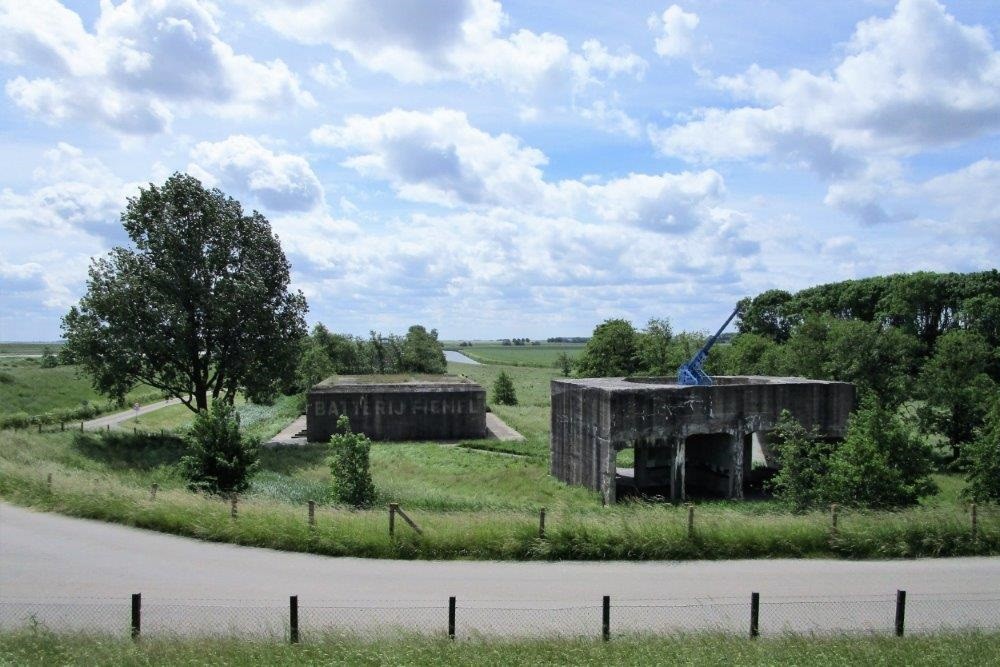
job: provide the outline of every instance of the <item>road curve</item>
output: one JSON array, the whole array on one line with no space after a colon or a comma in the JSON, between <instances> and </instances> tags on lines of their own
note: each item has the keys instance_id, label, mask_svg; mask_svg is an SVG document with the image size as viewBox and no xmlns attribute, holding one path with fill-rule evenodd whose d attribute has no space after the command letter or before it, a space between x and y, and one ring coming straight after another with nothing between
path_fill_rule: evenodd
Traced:
<instances>
[{"instance_id":1,"label":"road curve","mask_svg":"<svg viewBox=\"0 0 1000 667\"><path fill-rule=\"evenodd\" d=\"M110 426L114 427L127 420L173 405L181 403L180 399L174 398L170 398L139 406L138 411L131 409L98 417L84 422L84 428L87 430L102 430Z\"/></svg>"},{"instance_id":2,"label":"road curve","mask_svg":"<svg viewBox=\"0 0 1000 667\"><path fill-rule=\"evenodd\" d=\"M57 610L49 602L68 599L78 604L100 598L126 600L131 593L142 592L145 606L213 603L229 609L270 605L279 610L293 593L306 605L408 609L416 605L442 606L449 595L458 597L462 608L504 608L499 620L488 615L484 632L515 633L531 628L542 632L547 617L556 632L582 623L585 632L602 595L611 595L615 603L664 604L674 612L653 614L651 622L635 620L637 626L668 630L705 628L707 622L733 630L744 629L746 601L754 590L775 607L765 615L776 632L781 618L786 629L887 629L891 627L895 590L908 590L911 601L925 599L927 609L907 612L911 622L935 628L943 618L978 627L1000 627L1000 558L925 559L902 561L764 560L669 562L528 562L418 561L335 558L206 542L111 524L38 512L0 503L0 627L25 617L26 609ZM440 627L440 613L421 611L398 623L419 630ZM575 606L588 608L565 622L542 610ZM364 621L350 616L352 629L379 627L381 616L369 614ZM678 611L677 601L698 605L698 615ZM531 623L514 618L514 610L531 609ZM821 613L813 625L800 623L810 612ZM171 628L169 614L161 612L163 628ZM349 613L334 615L332 623L345 622ZM55 615L57 623L78 616ZM176 613L190 622L191 610ZM245 613L239 623L253 623Z\"/></svg>"}]
</instances>

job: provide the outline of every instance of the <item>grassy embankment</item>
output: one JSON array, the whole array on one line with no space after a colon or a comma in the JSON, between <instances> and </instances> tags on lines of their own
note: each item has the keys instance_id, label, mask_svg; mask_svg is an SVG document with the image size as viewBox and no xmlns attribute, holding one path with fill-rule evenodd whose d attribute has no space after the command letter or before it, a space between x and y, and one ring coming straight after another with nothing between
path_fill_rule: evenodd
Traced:
<instances>
[{"instance_id":1,"label":"grassy embankment","mask_svg":"<svg viewBox=\"0 0 1000 667\"><path fill-rule=\"evenodd\" d=\"M458 351L475 360L487 364L497 364L526 367L555 368L561 354L565 352L570 358L575 359L581 354L584 348L584 344L567 343L542 343L538 345L510 346L505 346L498 343L476 343L471 346L461 347L454 345L449 345L447 349Z\"/></svg>"},{"instance_id":2,"label":"grassy embankment","mask_svg":"<svg viewBox=\"0 0 1000 667\"><path fill-rule=\"evenodd\" d=\"M788 637L751 639L710 634L666 637L637 636L616 638L609 642L583 639L464 641L406 636L373 642L353 637L332 636L298 645L240 639L165 639L145 638L139 643L101 636L67 635L28 630L0 635L0 664L11 665L175 664L180 665L301 665L352 664L462 665L473 664L504 665L669 665L674 664L733 665L915 665L940 666L996 664L1000 649L1000 634L962 633L899 638L870 636Z\"/></svg>"},{"instance_id":3,"label":"grassy embankment","mask_svg":"<svg viewBox=\"0 0 1000 667\"><path fill-rule=\"evenodd\" d=\"M91 418L100 414L121 410L121 406L97 393L91 386L89 380L82 376L76 366L59 366L52 368L42 368L38 358L2 357L0 361L0 424L16 421L22 423L57 423L61 420L67 421ZM127 405L135 402L146 403L162 399L162 393L148 386L138 386L125 397Z\"/></svg>"},{"instance_id":4,"label":"grassy embankment","mask_svg":"<svg viewBox=\"0 0 1000 667\"><path fill-rule=\"evenodd\" d=\"M328 554L396 558L548 559L663 559L826 556L879 558L1000 553L1000 512L991 507L979 507L979 535L973 539L958 477L939 476L942 492L920 507L897 512L840 512L839 530L833 535L827 513L791 514L774 502L705 502L697 505L694 535L686 535L686 508L660 503L626 503L604 509L595 493L561 484L548 476L549 380L557 374L556 369L459 365L451 367L489 387L502 368L513 376L521 405L495 407L497 414L526 437L525 443L469 442L480 449L430 443L376 444L371 448L372 473L380 494L376 510L356 511L329 505L330 474L323 445L264 451L262 470L240 502L239 519L230 519L228 503L188 492L172 464L181 455L180 446L123 451L70 433L1 432L0 437L0 498L28 506L218 541ZM386 502L399 502L425 531L422 537L403 527L392 541L387 534ZM258 422L272 429L281 421L277 414L292 404L269 408L248 407L267 415ZM311 499L321 502L314 529L307 526L305 502ZM537 537L538 509L548 508L546 538ZM155 502L149 500L149 487L154 482L161 486ZM49 472L54 478L51 492L45 482ZM515 456L488 449L517 450Z\"/></svg>"}]
</instances>

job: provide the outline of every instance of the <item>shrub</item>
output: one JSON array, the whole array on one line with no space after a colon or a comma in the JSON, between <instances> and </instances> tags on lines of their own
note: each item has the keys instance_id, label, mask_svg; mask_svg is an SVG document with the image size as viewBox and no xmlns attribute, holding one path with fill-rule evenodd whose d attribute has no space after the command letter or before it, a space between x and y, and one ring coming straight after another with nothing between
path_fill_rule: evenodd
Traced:
<instances>
[{"instance_id":1,"label":"shrub","mask_svg":"<svg viewBox=\"0 0 1000 667\"><path fill-rule=\"evenodd\" d=\"M12 384L16 381L14 377L11 373L6 372L0 372L0 384Z\"/></svg>"},{"instance_id":2,"label":"shrub","mask_svg":"<svg viewBox=\"0 0 1000 667\"><path fill-rule=\"evenodd\" d=\"M1000 501L1000 399L997 399L976 439L964 448L963 455L967 468L967 479L968 485L965 492L970 499L978 501Z\"/></svg>"},{"instance_id":3,"label":"shrub","mask_svg":"<svg viewBox=\"0 0 1000 667\"><path fill-rule=\"evenodd\" d=\"M495 404L506 405L517 405L518 403L514 386L511 378L505 371L501 371L493 386L493 396Z\"/></svg>"},{"instance_id":4,"label":"shrub","mask_svg":"<svg viewBox=\"0 0 1000 667\"><path fill-rule=\"evenodd\" d=\"M870 396L863 400L861 407L851 415L846 439L831 456L828 476L823 485L825 501L878 509L887 509L916 504L919 498L936 492L936 487L930 476L933 466L933 458L930 446L912 434L894 412Z\"/></svg>"},{"instance_id":5,"label":"shrub","mask_svg":"<svg viewBox=\"0 0 1000 667\"><path fill-rule=\"evenodd\" d=\"M41 368L49 369L57 367L59 364L59 360L57 356L53 354L50 348L46 346L44 347L40 363Z\"/></svg>"},{"instance_id":6,"label":"shrub","mask_svg":"<svg viewBox=\"0 0 1000 667\"><path fill-rule=\"evenodd\" d=\"M330 438L333 454L329 461L334 480L334 495L338 501L358 508L369 507L374 503L376 494L370 471L370 441L365 435L352 433L347 416L341 415L337 422L338 432Z\"/></svg>"},{"instance_id":7,"label":"shrub","mask_svg":"<svg viewBox=\"0 0 1000 667\"><path fill-rule=\"evenodd\" d=\"M0 428L9 429L13 429L26 428L31 425L32 421L30 416L23 412L16 412L0 418Z\"/></svg>"},{"instance_id":8,"label":"shrub","mask_svg":"<svg viewBox=\"0 0 1000 667\"><path fill-rule=\"evenodd\" d=\"M247 489L251 478L260 466L260 442L253 438L244 438L240 433L238 417L232 405L219 401L214 403L210 411L198 413L189 432L187 454L181 459L180 464L192 490L199 490L219 494L239 493Z\"/></svg>"},{"instance_id":9,"label":"shrub","mask_svg":"<svg viewBox=\"0 0 1000 667\"><path fill-rule=\"evenodd\" d=\"M799 511L822 504L825 500L823 489L828 472L833 445L822 440L816 431L808 431L784 409L771 436L780 467L778 473L767 483L777 498L790 504Z\"/></svg>"}]
</instances>

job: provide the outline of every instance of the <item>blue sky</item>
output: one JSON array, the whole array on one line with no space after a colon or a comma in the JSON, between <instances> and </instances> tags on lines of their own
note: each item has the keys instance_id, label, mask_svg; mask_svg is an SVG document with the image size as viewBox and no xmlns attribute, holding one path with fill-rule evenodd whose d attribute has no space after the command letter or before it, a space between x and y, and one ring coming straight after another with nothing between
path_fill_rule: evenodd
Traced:
<instances>
[{"instance_id":1,"label":"blue sky","mask_svg":"<svg viewBox=\"0 0 1000 667\"><path fill-rule=\"evenodd\" d=\"M679 329L714 329L740 297L775 287L793 290L815 284L890 272L996 269L1000 245L1000 17L994 2L916 0L848 2L497 2L493 0L239 0L137 0L86 2L0 0L0 145L0 340L57 339L60 318L83 292L89 259L125 242L118 218L126 197L180 169L266 213L292 263L294 285L308 296L311 319L343 333L400 332L416 321L438 329L445 338L586 335L602 319L669 317Z\"/></svg>"}]
</instances>

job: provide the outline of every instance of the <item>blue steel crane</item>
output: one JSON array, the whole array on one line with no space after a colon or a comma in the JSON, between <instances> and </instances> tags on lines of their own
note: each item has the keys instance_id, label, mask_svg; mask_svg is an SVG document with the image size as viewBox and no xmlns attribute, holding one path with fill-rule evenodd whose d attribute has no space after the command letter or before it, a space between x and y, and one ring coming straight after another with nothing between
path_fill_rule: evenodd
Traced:
<instances>
[{"instance_id":1,"label":"blue steel crane","mask_svg":"<svg viewBox=\"0 0 1000 667\"><path fill-rule=\"evenodd\" d=\"M690 360L679 367L677 374L678 384L685 385L713 385L714 381L703 369L703 365L711 348L735 316L740 312L741 308L738 304L725 322L714 335L709 338L702 347Z\"/></svg>"}]
</instances>

